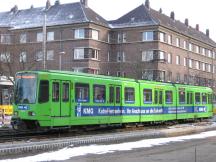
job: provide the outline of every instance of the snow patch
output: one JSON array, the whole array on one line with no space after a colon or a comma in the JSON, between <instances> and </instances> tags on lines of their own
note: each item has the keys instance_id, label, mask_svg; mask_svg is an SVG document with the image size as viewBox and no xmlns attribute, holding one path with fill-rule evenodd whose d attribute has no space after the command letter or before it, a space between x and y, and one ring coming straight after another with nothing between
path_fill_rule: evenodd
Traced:
<instances>
[{"instance_id":1,"label":"snow patch","mask_svg":"<svg viewBox=\"0 0 216 162\"><path fill-rule=\"evenodd\" d=\"M79 156L83 156L89 154L101 154L112 153L118 151L126 151L138 148L147 148L155 146L164 145L168 144L172 142L182 142L188 140L198 139L202 139L216 136L216 131L208 131L210 132L199 133L201 134L190 135L175 137L166 138L148 139L143 140L134 142L130 142L118 144L106 145L92 145L88 146L74 147L72 146L56 151L40 154L33 156L25 157L16 159L0 160L0 162L27 162L32 161L30 162L50 161L56 161L67 160L73 157Z\"/></svg>"}]
</instances>

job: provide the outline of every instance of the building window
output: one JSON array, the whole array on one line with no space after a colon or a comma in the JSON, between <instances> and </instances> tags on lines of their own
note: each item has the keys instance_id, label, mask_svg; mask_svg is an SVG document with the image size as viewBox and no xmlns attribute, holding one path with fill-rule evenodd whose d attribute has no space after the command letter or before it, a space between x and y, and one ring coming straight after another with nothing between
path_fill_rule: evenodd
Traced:
<instances>
[{"instance_id":1,"label":"building window","mask_svg":"<svg viewBox=\"0 0 216 162\"><path fill-rule=\"evenodd\" d=\"M202 48L202 55L205 55L205 48Z\"/></svg>"},{"instance_id":2,"label":"building window","mask_svg":"<svg viewBox=\"0 0 216 162\"><path fill-rule=\"evenodd\" d=\"M42 42L43 40L43 34L44 33L40 32L38 33L37 34L37 42Z\"/></svg>"},{"instance_id":3,"label":"building window","mask_svg":"<svg viewBox=\"0 0 216 162\"><path fill-rule=\"evenodd\" d=\"M108 62L110 62L110 52L108 52L107 59Z\"/></svg>"},{"instance_id":4,"label":"building window","mask_svg":"<svg viewBox=\"0 0 216 162\"><path fill-rule=\"evenodd\" d=\"M206 71L211 72L211 64L207 64L208 70Z\"/></svg>"},{"instance_id":5,"label":"building window","mask_svg":"<svg viewBox=\"0 0 216 162\"><path fill-rule=\"evenodd\" d=\"M142 79L149 80L153 80L153 76L154 74L153 70L146 70L142 72Z\"/></svg>"},{"instance_id":6,"label":"building window","mask_svg":"<svg viewBox=\"0 0 216 162\"><path fill-rule=\"evenodd\" d=\"M153 60L153 56L154 52L152 51L143 51L142 54L142 61L152 61Z\"/></svg>"},{"instance_id":7,"label":"building window","mask_svg":"<svg viewBox=\"0 0 216 162\"><path fill-rule=\"evenodd\" d=\"M196 61L196 69L198 69L199 71L200 67L200 62L198 61Z\"/></svg>"},{"instance_id":8,"label":"building window","mask_svg":"<svg viewBox=\"0 0 216 162\"><path fill-rule=\"evenodd\" d=\"M52 50L48 50L47 53L47 60L54 60L54 51Z\"/></svg>"},{"instance_id":9,"label":"building window","mask_svg":"<svg viewBox=\"0 0 216 162\"><path fill-rule=\"evenodd\" d=\"M153 41L154 39L154 32L152 31L145 31L147 32L143 32L143 41Z\"/></svg>"},{"instance_id":10,"label":"building window","mask_svg":"<svg viewBox=\"0 0 216 162\"><path fill-rule=\"evenodd\" d=\"M192 49L193 47L191 43L189 43L189 51L190 51L194 50Z\"/></svg>"},{"instance_id":11,"label":"building window","mask_svg":"<svg viewBox=\"0 0 216 162\"><path fill-rule=\"evenodd\" d=\"M92 51L92 55L90 57L91 59L95 59L98 60L99 58L99 50L95 49L90 49L88 50Z\"/></svg>"},{"instance_id":12,"label":"building window","mask_svg":"<svg viewBox=\"0 0 216 162\"><path fill-rule=\"evenodd\" d=\"M92 39L97 40L99 39L99 32L96 30L92 30Z\"/></svg>"},{"instance_id":13,"label":"building window","mask_svg":"<svg viewBox=\"0 0 216 162\"><path fill-rule=\"evenodd\" d=\"M22 33L21 35L20 33L20 43L26 43L27 41L27 34L26 33Z\"/></svg>"},{"instance_id":14,"label":"building window","mask_svg":"<svg viewBox=\"0 0 216 162\"><path fill-rule=\"evenodd\" d=\"M185 91L183 90L179 90L179 103L181 104L185 104L185 98L186 94L185 96Z\"/></svg>"},{"instance_id":15,"label":"building window","mask_svg":"<svg viewBox=\"0 0 216 162\"><path fill-rule=\"evenodd\" d=\"M170 81L168 82L172 81L172 72L170 71L168 71L167 77L167 81Z\"/></svg>"},{"instance_id":16,"label":"building window","mask_svg":"<svg viewBox=\"0 0 216 162\"><path fill-rule=\"evenodd\" d=\"M212 58L212 51L210 50L208 50L208 57Z\"/></svg>"},{"instance_id":17,"label":"building window","mask_svg":"<svg viewBox=\"0 0 216 162\"><path fill-rule=\"evenodd\" d=\"M195 46L195 52L198 53L199 53L199 46Z\"/></svg>"},{"instance_id":18,"label":"building window","mask_svg":"<svg viewBox=\"0 0 216 162\"><path fill-rule=\"evenodd\" d=\"M8 34L2 34L1 37L1 43L4 44L10 44L11 42L11 36Z\"/></svg>"},{"instance_id":19,"label":"building window","mask_svg":"<svg viewBox=\"0 0 216 162\"><path fill-rule=\"evenodd\" d=\"M187 66L187 58L184 58L184 66Z\"/></svg>"},{"instance_id":20,"label":"building window","mask_svg":"<svg viewBox=\"0 0 216 162\"><path fill-rule=\"evenodd\" d=\"M1 62L7 63L11 62L11 60L10 53L8 52L4 53L1 53L1 59L0 57Z\"/></svg>"},{"instance_id":21,"label":"building window","mask_svg":"<svg viewBox=\"0 0 216 162\"><path fill-rule=\"evenodd\" d=\"M27 56L26 52L21 52L20 55L20 60L18 60L22 63L28 62L27 61Z\"/></svg>"},{"instance_id":22,"label":"building window","mask_svg":"<svg viewBox=\"0 0 216 162\"><path fill-rule=\"evenodd\" d=\"M110 71L107 71L106 74L108 77L110 75Z\"/></svg>"},{"instance_id":23,"label":"building window","mask_svg":"<svg viewBox=\"0 0 216 162\"><path fill-rule=\"evenodd\" d=\"M172 44L172 37L173 36L169 35L167 37L167 42L168 44Z\"/></svg>"},{"instance_id":24,"label":"building window","mask_svg":"<svg viewBox=\"0 0 216 162\"><path fill-rule=\"evenodd\" d=\"M75 29L75 33L74 38L77 39L81 39L85 38L85 29Z\"/></svg>"},{"instance_id":25,"label":"building window","mask_svg":"<svg viewBox=\"0 0 216 162\"><path fill-rule=\"evenodd\" d=\"M179 47L180 47L180 38L176 38L176 46Z\"/></svg>"},{"instance_id":26,"label":"building window","mask_svg":"<svg viewBox=\"0 0 216 162\"><path fill-rule=\"evenodd\" d=\"M78 68L80 67L77 68L73 68L72 71L78 73L83 73L84 72L84 68Z\"/></svg>"},{"instance_id":27,"label":"building window","mask_svg":"<svg viewBox=\"0 0 216 162\"><path fill-rule=\"evenodd\" d=\"M58 102L59 100L59 98L60 94L59 96L60 90L59 91L60 87L58 82L53 82L52 89L52 101L54 102Z\"/></svg>"},{"instance_id":28,"label":"building window","mask_svg":"<svg viewBox=\"0 0 216 162\"><path fill-rule=\"evenodd\" d=\"M185 40L183 43L183 48L186 49L187 49L187 42Z\"/></svg>"},{"instance_id":29,"label":"building window","mask_svg":"<svg viewBox=\"0 0 216 162\"><path fill-rule=\"evenodd\" d=\"M53 41L54 39L54 32L47 32L47 41Z\"/></svg>"},{"instance_id":30,"label":"building window","mask_svg":"<svg viewBox=\"0 0 216 162\"><path fill-rule=\"evenodd\" d=\"M42 61L43 59L43 52L42 51L38 51L36 54L36 61Z\"/></svg>"},{"instance_id":31,"label":"building window","mask_svg":"<svg viewBox=\"0 0 216 162\"><path fill-rule=\"evenodd\" d=\"M126 33L118 33L118 41L117 39L118 43L125 43L126 41Z\"/></svg>"},{"instance_id":32,"label":"building window","mask_svg":"<svg viewBox=\"0 0 216 162\"><path fill-rule=\"evenodd\" d=\"M121 76L121 72L119 71L117 71L117 77L120 77Z\"/></svg>"},{"instance_id":33,"label":"building window","mask_svg":"<svg viewBox=\"0 0 216 162\"><path fill-rule=\"evenodd\" d=\"M161 42L165 42L165 33L161 32L160 33L160 40Z\"/></svg>"},{"instance_id":34,"label":"building window","mask_svg":"<svg viewBox=\"0 0 216 162\"><path fill-rule=\"evenodd\" d=\"M117 55L117 62L125 62L125 53L123 52L118 52Z\"/></svg>"},{"instance_id":35,"label":"building window","mask_svg":"<svg viewBox=\"0 0 216 162\"><path fill-rule=\"evenodd\" d=\"M202 63L202 69L204 72L206 68L205 63Z\"/></svg>"},{"instance_id":36,"label":"building window","mask_svg":"<svg viewBox=\"0 0 216 162\"><path fill-rule=\"evenodd\" d=\"M176 82L180 82L181 78L180 79L180 74L178 72L176 75Z\"/></svg>"},{"instance_id":37,"label":"building window","mask_svg":"<svg viewBox=\"0 0 216 162\"><path fill-rule=\"evenodd\" d=\"M109 44L111 41L111 35L112 34L108 33L108 37L107 40Z\"/></svg>"},{"instance_id":38,"label":"building window","mask_svg":"<svg viewBox=\"0 0 216 162\"><path fill-rule=\"evenodd\" d=\"M74 49L74 58L75 60L80 59L84 59L84 48L80 48L78 49Z\"/></svg>"},{"instance_id":39,"label":"building window","mask_svg":"<svg viewBox=\"0 0 216 162\"><path fill-rule=\"evenodd\" d=\"M178 56L180 55L176 56L176 64L179 65L180 65L180 56Z\"/></svg>"},{"instance_id":40,"label":"building window","mask_svg":"<svg viewBox=\"0 0 216 162\"><path fill-rule=\"evenodd\" d=\"M158 59L160 60L164 60L165 58L165 52L161 51L159 51L159 55Z\"/></svg>"},{"instance_id":41,"label":"building window","mask_svg":"<svg viewBox=\"0 0 216 162\"><path fill-rule=\"evenodd\" d=\"M189 61L189 67L192 68L193 67L192 62L192 60L191 59L187 60Z\"/></svg>"},{"instance_id":42,"label":"building window","mask_svg":"<svg viewBox=\"0 0 216 162\"><path fill-rule=\"evenodd\" d=\"M172 62L172 56L169 52L167 55L167 61L170 65Z\"/></svg>"}]
</instances>

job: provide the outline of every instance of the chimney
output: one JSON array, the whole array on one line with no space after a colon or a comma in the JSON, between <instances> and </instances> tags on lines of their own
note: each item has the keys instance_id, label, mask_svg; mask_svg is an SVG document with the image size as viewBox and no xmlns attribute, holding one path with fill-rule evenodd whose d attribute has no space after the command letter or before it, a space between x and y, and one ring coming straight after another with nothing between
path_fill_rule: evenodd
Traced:
<instances>
[{"instance_id":1,"label":"chimney","mask_svg":"<svg viewBox=\"0 0 216 162\"><path fill-rule=\"evenodd\" d=\"M80 3L86 7L88 7L88 0L80 0Z\"/></svg>"},{"instance_id":2,"label":"chimney","mask_svg":"<svg viewBox=\"0 0 216 162\"><path fill-rule=\"evenodd\" d=\"M189 24L189 21L186 17L185 22L185 24L188 28Z\"/></svg>"},{"instance_id":3,"label":"chimney","mask_svg":"<svg viewBox=\"0 0 216 162\"><path fill-rule=\"evenodd\" d=\"M16 4L12 9L11 7L11 12L16 13L18 10L18 6Z\"/></svg>"},{"instance_id":4,"label":"chimney","mask_svg":"<svg viewBox=\"0 0 216 162\"><path fill-rule=\"evenodd\" d=\"M160 8L159 11L160 14L162 14L162 8Z\"/></svg>"},{"instance_id":5,"label":"chimney","mask_svg":"<svg viewBox=\"0 0 216 162\"><path fill-rule=\"evenodd\" d=\"M50 0L47 0L46 5L46 9L49 9L51 6Z\"/></svg>"},{"instance_id":6,"label":"chimney","mask_svg":"<svg viewBox=\"0 0 216 162\"><path fill-rule=\"evenodd\" d=\"M170 18L173 20L175 20L175 13L172 11L170 15Z\"/></svg>"},{"instance_id":7,"label":"chimney","mask_svg":"<svg viewBox=\"0 0 216 162\"><path fill-rule=\"evenodd\" d=\"M146 0L145 3L146 8L150 9L150 1L148 0Z\"/></svg>"},{"instance_id":8,"label":"chimney","mask_svg":"<svg viewBox=\"0 0 216 162\"><path fill-rule=\"evenodd\" d=\"M31 4L30 9L33 9L35 7L32 5Z\"/></svg>"},{"instance_id":9,"label":"chimney","mask_svg":"<svg viewBox=\"0 0 216 162\"><path fill-rule=\"evenodd\" d=\"M196 30L199 31L199 24L196 24Z\"/></svg>"},{"instance_id":10,"label":"chimney","mask_svg":"<svg viewBox=\"0 0 216 162\"><path fill-rule=\"evenodd\" d=\"M56 0L55 3L55 5L60 5L60 1L58 0Z\"/></svg>"},{"instance_id":11,"label":"chimney","mask_svg":"<svg viewBox=\"0 0 216 162\"><path fill-rule=\"evenodd\" d=\"M206 29L206 36L209 37L209 29Z\"/></svg>"}]
</instances>

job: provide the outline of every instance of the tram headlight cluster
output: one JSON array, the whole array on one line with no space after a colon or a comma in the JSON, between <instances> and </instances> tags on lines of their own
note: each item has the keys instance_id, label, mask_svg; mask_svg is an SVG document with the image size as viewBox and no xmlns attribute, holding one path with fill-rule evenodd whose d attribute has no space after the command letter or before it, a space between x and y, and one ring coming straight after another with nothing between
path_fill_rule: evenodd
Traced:
<instances>
[{"instance_id":1,"label":"tram headlight cluster","mask_svg":"<svg viewBox=\"0 0 216 162\"><path fill-rule=\"evenodd\" d=\"M28 111L28 115L31 116L35 116L36 115L35 112L30 111L29 113Z\"/></svg>"}]
</instances>

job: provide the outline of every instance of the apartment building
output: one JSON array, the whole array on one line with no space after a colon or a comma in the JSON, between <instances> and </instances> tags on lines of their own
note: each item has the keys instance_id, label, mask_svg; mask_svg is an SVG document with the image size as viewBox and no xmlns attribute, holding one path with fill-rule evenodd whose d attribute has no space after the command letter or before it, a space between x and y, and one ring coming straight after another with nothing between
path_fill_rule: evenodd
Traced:
<instances>
[{"instance_id":1,"label":"apartment building","mask_svg":"<svg viewBox=\"0 0 216 162\"><path fill-rule=\"evenodd\" d=\"M44 69L57 69L80 72L86 72L90 73L133 78L182 83L215 87L216 83L215 71L216 65L216 44L210 37L208 28L205 34L199 30L199 24L195 27L191 27L187 18L184 23L175 19L175 13L171 12L170 16L164 15L161 8L158 12L151 8L149 0L139 6L116 20L108 21L88 7L88 0L81 0L77 3L63 4L58 0L52 6L48 0L46 6L39 8L31 7L25 10L19 10L16 5L8 12L0 13L0 33L1 37L0 42L0 67L2 72L12 75L17 71L30 69L35 70Z\"/></svg>"}]
</instances>

